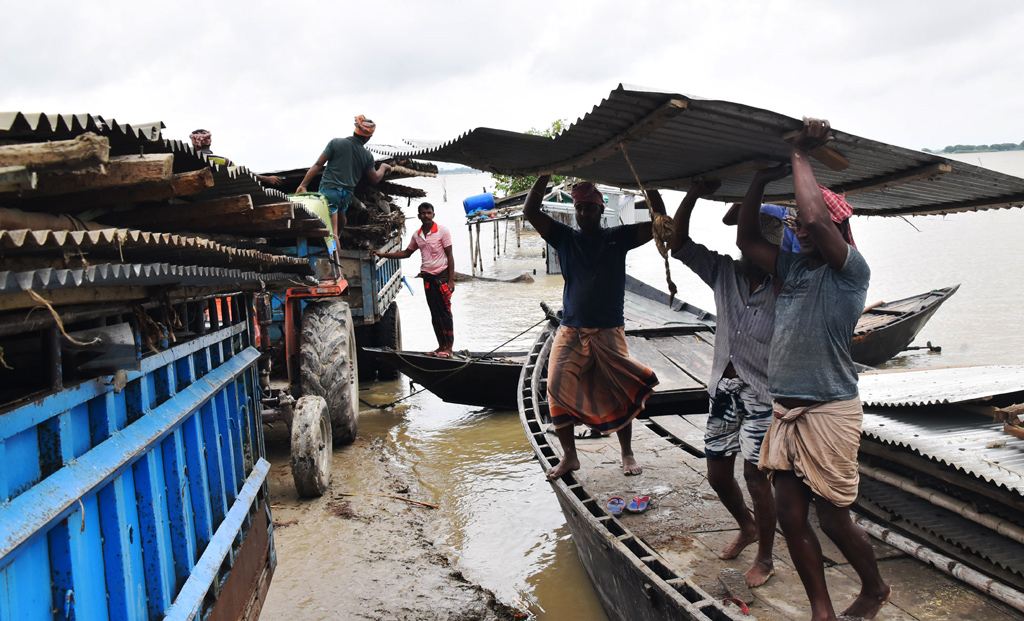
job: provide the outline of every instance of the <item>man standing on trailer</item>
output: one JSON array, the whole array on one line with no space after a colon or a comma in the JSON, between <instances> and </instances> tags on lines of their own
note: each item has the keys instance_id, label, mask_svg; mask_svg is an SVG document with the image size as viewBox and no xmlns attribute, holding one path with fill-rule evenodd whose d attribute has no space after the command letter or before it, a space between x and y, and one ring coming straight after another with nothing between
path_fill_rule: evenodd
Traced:
<instances>
[{"instance_id":1,"label":"man standing on trailer","mask_svg":"<svg viewBox=\"0 0 1024 621\"><path fill-rule=\"evenodd\" d=\"M836 620L825 580L821 547L808 520L809 504L814 503L822 530L837 546L860 577L861 593L842 614L872 620L893 594L881 577L869 537L850 517L849 507L858 495L858 456L863 412L857 388L858 375L850 354L852 334L863 309L870 276L866 261L853 244L848 222L853 210L842 197L817 184L807 153L828 141L829 122L805 118L803 129L791 141L791 160L797 212L794 227L802 252L782 252L759 235L758 211L766 185L789 174L788 165L758 172L741 206L737 242L742 252L783 283L777 303L775 328L770 353L768 374L773 403L773 420L762 444L760 467L767 472L775 487L777 513L792 557L809 598L813 621Z\"/></svg>"},{"instance_id":2,"label":"man standing on trailer","mask_svg":"<svg viewBox=\"0 0 1024 621\"><path fill-rule=\"evenodd\" d=\"M355 127L353 135L343 138L333 138L306 174L298 188L297 193L307 192L308 185L318 174L323 173L319 190L327 199L335 233L347 225L346 212L351 203L355 187L364 176L374 185L378 184L392 167L387 164L381 164L378 168L374 169L374 157L364 146L371 138L375 130L375 123L361 114L355 118Z\"/></svg>"},{"instance_id":3,"label":"man standing on trailer","mask_svg":"<svg viewBox=\"0 0 1024 621\"><path fill-rule=\"evenodd\" d=\"M721 184L700 182L691 185L674 218L674 232L669 247L674 257L686 265L713 289L718 319L711 377L708 383L710 402L705 434L705 448L709 482L740 527L738 536L719 556L724 560L735 559L750 543L759 542L753 565L745 573L745 583L751 588L763 585L774 573L772 554L776 522L775 503L767 477L758 467L763 438L772 421L772 409L767 376L769 349L774 328L777 291L774 279L745 257L738 261L729 256L714 252L689 238L689 226L692 212L698 198L712 194ZM762 236L775 245L781 244L784 221L762 207ZM744 478L753 503L753 516L746 506L742 492L734 476L735 456L742 453ZM724 222L734 224L738 204L725 215ZM662 204L657 192L649 192L650 202Z\"/></svg>"},{"instance_id":4,"label":"man standing on trailer","mask_svg":"<svg viewBox=\"0 0 1024 621\"><path fill-rule=\"evenodd\" d=\"M527 195L523 213L539 233L557 251L565 283L563 293L563 317L553 342L548 370L548 398L552 421L563 450L563 458L546 475L550 481L581 467L575 447L574 425L582 423L605 435L616 433L619 441L624 475L637 475L643 472L631 449L631 422L639 414L658 381L652 370L629 358L624 333L625 260L627 252L653 239L653 224L649 222L606 229L601 226L601 215L605 207L603 195L591 182L576 183L572 191L578 230L556 221L541 210L541 203L550 175L541 175Z\"/></svg>"},{"instance_id":5,"label":"man standing on trailer","mask_svg":"<svg viewBox=\"0 0 1024 621\"><path fill-rule=\"evenodd\" d=\"M373 250L375 256L392 259L404 259L410 257L418 249L421 253L422 263L420 273L416 276L423 278L425 294L438 346L432 354L441 357L449 358L453 352L454 334L453 316L451 308L451 297L455 287L455 268L450 234L447 228L433 221L434 215L433 205L425 202L418 205L418 216L421 221L422 226L412 237L407 248L401 251L386 253Z\"/></svg>"}]
</instances>

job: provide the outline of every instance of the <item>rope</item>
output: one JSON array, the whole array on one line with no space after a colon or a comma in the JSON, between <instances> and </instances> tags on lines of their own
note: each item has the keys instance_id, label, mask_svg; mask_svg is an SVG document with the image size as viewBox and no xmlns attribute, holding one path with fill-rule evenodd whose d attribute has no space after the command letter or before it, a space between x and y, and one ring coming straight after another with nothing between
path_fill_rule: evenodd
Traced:
<instances>
[{"instance_id":1,"label":"rope","mask_svg":"<svg viewBox=\"0 0 1024 621\"><path fill-rule=\"evenodd\" d=\"M674 233L674 224L672 218L663 214L655 214L652 209L651 213L652 221L652 229L656 246L660 255L664 258L666 279L670 295L669 306L673 303L677 292L677 288L671 277L668 247L667 245ZM652 204L646 190L641 182L628 154L625 142L620 142L620 147L649 208Z\"/></svg>"},{"instance_id":2,"label":"rope","mask_svg":"<svg viewBox=\"0 0 1024 621\"><path fill-rule=\"evenodd\" d=\"M410 394L386 404L381 405L370 403L361 398L358 401L368 407L376 409L388 409L393 407L403 401L431 388L452 377L480 360L488 357L495 352L516 339L524 335L550 319L546 314L545 317L533 325L507 340L482 356L478 358L470 358L461 366L441 377L437 381L433 382L428 386L424 386ZM410 365L419 370L433 372L443 372L424 369Z\"/></svg>"}]
</instances>

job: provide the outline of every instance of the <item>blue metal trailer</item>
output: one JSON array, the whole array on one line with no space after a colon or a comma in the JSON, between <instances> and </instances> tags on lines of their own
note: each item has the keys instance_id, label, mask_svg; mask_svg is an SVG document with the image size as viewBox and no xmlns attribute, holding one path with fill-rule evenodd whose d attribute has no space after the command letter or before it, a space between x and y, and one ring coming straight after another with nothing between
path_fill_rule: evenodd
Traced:
<instances>
[{"instance_id":1,"label":"blue metal trailer","mask_svg":"<svg viewBox=\"0 0 1024 621\"><path fill-rule=\"evenodd\" d=\"M251 296L235 296L222 304L226 311L207 319L197 301L183 306L203 333L141 358L137 369L101 376L54 390L0 410L0 601L0 621L67 619L233 619L257 616L275 566L272 525L265 482L269 468L262 439Z\"/></svg>"}]
</instances>

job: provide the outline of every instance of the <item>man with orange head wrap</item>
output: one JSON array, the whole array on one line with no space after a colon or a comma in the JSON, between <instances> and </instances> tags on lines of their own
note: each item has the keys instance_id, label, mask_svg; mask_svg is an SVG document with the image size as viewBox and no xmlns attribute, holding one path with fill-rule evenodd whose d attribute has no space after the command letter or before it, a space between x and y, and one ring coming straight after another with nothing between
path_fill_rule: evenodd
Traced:
<instances>
[{"instance_id":1,"label":"man with orange head wrap","mask_svg":"<svg viewBox=\"0 0 1024 621\"><path fill-rule=\"evenodd\" d=\"M385 163L374 169L374 157L364 146L372 136L375 130L375 123L361 114L355 118L354 133L349 137L332 139L305 176L297 190L298 194L306 192L308 184L319 174L324 173L320 183L319 192L327 198L335 232L347 225L347 219L345 213L351 203L355 187L364 176L375 186L392 167Z\"/></svg>"}]
</instances>

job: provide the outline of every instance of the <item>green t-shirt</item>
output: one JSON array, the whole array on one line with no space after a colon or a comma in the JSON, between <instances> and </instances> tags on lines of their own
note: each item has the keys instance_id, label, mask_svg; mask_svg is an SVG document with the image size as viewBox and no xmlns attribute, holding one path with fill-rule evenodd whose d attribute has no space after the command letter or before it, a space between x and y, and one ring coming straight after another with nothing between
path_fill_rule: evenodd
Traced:
<instances>
[{"instance_id":1,"label":"green t-shirt","mask_svg":"<svg viewBox=\"0 0 1024 621\"><path fill-rule=\"evenodd\" d=\"M374 156L353 136L342 138L334 138L328 144L323 153L328 159L320 184L321 189L340 188L352 191L364 174L374 167Z\"/></svg>"}]
</instances>

